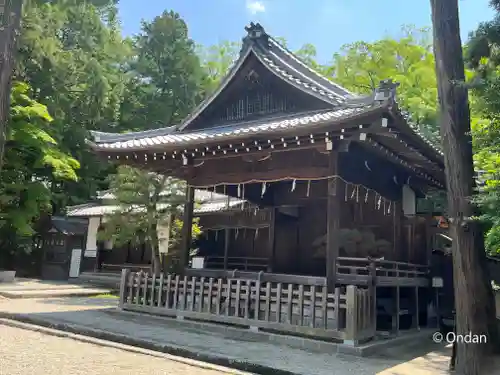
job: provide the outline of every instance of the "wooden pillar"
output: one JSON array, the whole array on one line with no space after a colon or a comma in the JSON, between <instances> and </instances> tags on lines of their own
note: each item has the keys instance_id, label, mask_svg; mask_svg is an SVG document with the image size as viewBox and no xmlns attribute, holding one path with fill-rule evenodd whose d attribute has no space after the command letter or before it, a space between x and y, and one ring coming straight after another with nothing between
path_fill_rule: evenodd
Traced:
<instances>
[{"instance_id":1,"label":"wooden pillar","mask_svg":"<svg viewBox=\"0 0 500 375\"><path fill-rule=\"evenodd\" d=\"M412 322L415 329L420 330L420 318L419 313L420 315L419 302L419 288L417 285L414 290L415 310L415 315Z\"/></svg>"},{"instance_id":2,"label":"wooden pillar","mask_svg":"<svg viewBox=\"0 0 500 375\"><path fill-rule=\"evenodd\" d=\"M276 209L277 208L274 207L270 208L269 228L268 239L268 249L269 259L268 268L268 272L272 272L275 268L275 229L276 213Z\"/></svg>"},{"instance_id":3,"label":"wooden pillar","mask_svg":"<svg viewBox=\"0 0 500 375\"><path fill-rule=\"evenodd\" d=\"M401 223L403 219L402 205L400 201L396 201L394 205L393 214L393 255L395 260L400 261L404 261L403 257L401 253Z\"/></svg>"},{"instance_id":4,"label":"wooden pillar","mask_svg":"<svg viewBox=\"0 0 500 375\"><path fill-rule=\"evenodd\" d=\"M228 268L228 255L229 251L230 239L231 229L229 228L225 228L224 233L225 234L224 241L224 266L224 270L227 270Z\"/></svg>"},{"instance_id":5,"label":"wooden pillar","mask_svg":"<svg viewBox=\"0 0 500 375\"><path fill-rule=\"evenodd\" d=\"M395 304L393 311L392 322L392 328L393 332L397 335L399 335L400 327L400 288L398 284L393 290L393 300ZM399 277L399 271L396 276Z\"/></svg>"},{"instance_id":6,"label":"wooden pillar","mask_svg":"<svg viewBox=\"0 0 500 375\"><path fill-rule=\"evenodd\" d=\"M186 199L184 207L183 222L181 234L181 256L180 263L181 267L180 271L183 272L186 267L188 266L190 250L192 241L192 225L193 221L194 201L194 196L195 188L188 186L186 190Z\"/></svg>"},{"instance_id":7,"label":"wooden pillar","mask_svg":"<svg viewBox=\"0 0 500 375\"><path fill-rule=\"evenodd\" d=\"M329 293L333 293L335 289L337 277L336 278L337 268L337 260L339 252L340 206L341 189L339 185L344 183L339 179L335 178L329 181L328 189L327 212L327 233L326 256L326 276L328 289ZM339 175L338 160L338 151L332 151L329 160L329 170L331 171L331 175Z\"/></svg>"}]
</instances>

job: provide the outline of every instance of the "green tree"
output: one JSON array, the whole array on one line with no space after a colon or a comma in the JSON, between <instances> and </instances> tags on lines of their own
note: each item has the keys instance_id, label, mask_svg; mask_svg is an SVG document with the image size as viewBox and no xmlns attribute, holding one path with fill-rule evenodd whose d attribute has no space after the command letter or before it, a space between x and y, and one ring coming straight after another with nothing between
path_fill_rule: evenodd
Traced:
<instances>
[{"instance_id":1,"label":"green tree","mask_svg":"<svg viewBox=\"0 0 500 375\"><path fill-rule=\"evenodd\" d=\"M0 173L0 253L7 258L19 249L22 244L27 251L37 221L43 213L50 213L52 209L52 199L51 188L62 181L77 180L78 161L61 151L57 142L50 134L53 120L49 114L46 107L32 99L29 86L19 82L14 84L11 96L10 118L5 146L4 161L4 167Z\"/></svg>"},{"instance_id":2,"label":"green tree","mask_svg":"<svg viewBox=\"0 0 500 375\"><path fill-rule=\"evenodd\" d=\"M474 74L472 96L472 107L475 113L472 123L473 144L475 151L475 165L480 174L479 178L482 185L476 200L481 210L482 218L488 226L485 238L486 248L490 254L498 255L500 251L500 195L500 176L498 172L500 168L500 67L500 31L498 27L500 20L500 2L492 0L492 4L498 12L493 20L481 23L477 29L471 33L465 50L466 61Z\"/></svg>"},{"instance_id":3,"label":"green tree","mask_svg":"<svg viewBox=\"0 0 500 375\"><path fill-rule=\"evenodd\" d=\"M439 133L437 123L437 87L431 37L428 28L418 29L406 26L403 30L403 36L399 38L392 38L388 37L371 43L361 41L343 46L340 52L335 54L332 65L326 70L327 75L338 84L354 92L365 94L371 93L378 85L381 80L391 78L401 84L398 90L398 100L401 107L411 113L413 122L418 126L420 131L430 139L437 141Z\"/></svg>"},{"instance_id":4,"label":"green tree","mask_svg":"<svg viewBox=\"0 0 500 375\"><path fill-rule=\"evenodd\" d=\"M130 67L128 73L131 77L126 89L128 93L133 93L122 102L120 127L125 130L132 129L152 129L179 124L189 113L194 106L201 100L203 91L204 73L195 50L195 45L188 35L188 29L186 24L177 13L165 11L150 22L143 22L141 32L134 40L134 59L129 63Z\"/></svg>"},{"instance_id":5,"label":"green tree","mask_svg":"<svg viewBox=\"0 0 500 375\"><path fill-rule=\"evenodd\" d=\"M325 75L329 74L329 70L327 66L321 65L317 62L317 51L315 46L310 43L305 44L297 51L295 53L302 61L318 72Z\"/></svg>"},{"instance_id":6,"label":"green tree","mask_svg":"<svg viewBox=\"0 0 500 375\"><path fill-rule=\"evenodd\" d=\"M81 161L82 167L78 172L79 181L67 181L55 187L53 192L57 195L57 212L67 204L76 204L85 202L98 190L106 188L105 177L109 172L106 164L100 162L86 149L85 142L89 130L110 130L119 119L125 84L128 78L124 69L132 54L130 42L122 39L119 26L116 7L112 1L104 1L54 0L49 2L38 0L26 0L19 45L19 57L15 73L16 78L28 83L32 87L34 99L48 107L50 113L54 115L51 134L59 142L60 147Z\"/></svg>"},{"instance_id":7,"label":"green tree","mask_svg":"<svg viewBox=\"0 0 500 375\"><path fill-rule=\"evenodd\" d=\"M159 230L163 227L169 231L168 241L169 255L173 255L170 250L176 250L183 221L179 219L185 199L185 183L170 177L125 166L118 167L118 173L111 178L110 191L115 198L115 203L121 208L106 218L106 228L103 233L104 239L110 239L118 245L129 243L139 244L146 243L151 247L154 272L158 275L161 270ZM202 232L194 220L192 231L193 239Z\"/></svg>"},{"instance_id":8,"label":"green tree","mask_svg":"<svg viewBox=\"0 0 500 375\"><path fill-rule=\"evenodd\" d=\"M176 12L166 11L149 22L143 22L141 32L133 40L132 46L134 58L129 61L126 71L128 80L125 86L124 99L120 106L120 117L117 123L119 130L142 130L179 125L202 98L207 80L193 41L189 38L187 25ZM109 225L114 240L120 243L131 241L142 241L141 237L146 239L153 251L155 273L160 271L159 257L158 226L163 225L166 217L177 212L184 199L183 184L168 177L141 171L127 167L121 167L116 175L112 177L110 186L122 208L119 213L112 217ZM174 241L180 223L178 219L170 225L173 232L171 237ZM143 214L129 215L130 210L141 206ZM166 210L159 207L166 204ZM193 233L200 232L195 227Z\"/></svg>"},{"instance_id":9,"label":"green tree","mask_svg":"<svg viewBox=\"0 0 500 375\"><path fill-rule=\"evenodd\" d=\"M226 41L222 41L221 43L207 47L201 46L197 46L197 52L200 57L202 64L202 66L206 73L205 92L208 94L214 91L218 86L221 80L228 71L234 61L238 59L242 43Z\"/></svg>"}]
</instances>

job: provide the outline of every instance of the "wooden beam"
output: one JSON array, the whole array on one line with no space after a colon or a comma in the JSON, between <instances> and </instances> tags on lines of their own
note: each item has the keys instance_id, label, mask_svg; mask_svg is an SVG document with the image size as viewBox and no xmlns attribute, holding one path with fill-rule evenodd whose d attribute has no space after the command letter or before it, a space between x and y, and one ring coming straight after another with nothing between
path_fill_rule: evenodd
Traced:
<instances>
[{"instance_id":1,"label":"wooden beam","mask_svg":"<svg viewBox=\"0 0 500 375\"><path fill-rule=\"evenodd\" d=\"M339 187L339 184L344 183L339 179L333 179L329 181L328 191L327 212L327 233L326 256L326 269L327 285L329 293L333 293L335 291L337 275L337 259L339 255L339 240L340 218L339 212L340 202L339 198L341 195ZM329 168L331 172L331 175L337 175L339 171L338 155L338 151L334 150L329 154Z\"/></svg>"},{"instance_id":2,"label":"wooden beam","mask_svg":"<svg viewBox=\"0 0 500 375\"><path fill-rule=\"evenodd\" d=\"M183 224L181 232L181 270L183 270L188 266L190 250L192 241L192 225L193 221L194 201L194 197L195 189L188 186L186 189L186 199L184 207Z\"/></svg>"},{"instance_id":3,"label":"wooden beam","mask_svg":"<svg viewBox=\"0 0 500 375\"><path fill-rule=\"evenodd\" d=\"M210 186L222 183L225 183L235 185L252 180L274 180L282 178L301 178L306 180L309 179L313 180L319 178L329 176L329 172L328 168L316 167L303 168L305 169L295 168L288 168L286 169L244 173L224 174L221 173L217 174L210 173L197 174L191 182L192 185L197 186Z\"/></svg>"}]
</instances>

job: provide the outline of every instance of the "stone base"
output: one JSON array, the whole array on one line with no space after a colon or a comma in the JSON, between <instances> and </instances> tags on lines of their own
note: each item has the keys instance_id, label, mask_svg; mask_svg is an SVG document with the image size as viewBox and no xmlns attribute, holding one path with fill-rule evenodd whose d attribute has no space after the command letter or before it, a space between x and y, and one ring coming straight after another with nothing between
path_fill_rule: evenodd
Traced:
<instances>
[{"instance_id":1,"label":"stone base","mask_svg":"<svg viewBox=\"0 0 500 375\"><path fill-rule=\"evenodd\" d=\"M16 271L0 271L0 283L12 283L15 281Z\"/></svg>"}]
</instances>

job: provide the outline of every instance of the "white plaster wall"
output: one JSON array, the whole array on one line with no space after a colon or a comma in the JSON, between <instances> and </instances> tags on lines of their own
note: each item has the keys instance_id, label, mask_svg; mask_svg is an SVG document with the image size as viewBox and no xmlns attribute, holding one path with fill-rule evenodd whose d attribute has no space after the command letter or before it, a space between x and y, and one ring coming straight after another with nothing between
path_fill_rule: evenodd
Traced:
<instances>
[{"instance_id":1,"label":"white plaster wall","mask_svg":"<svg viewBox=\"0 0 500 375\"><path fill-rule=\"evenodd\" d=\"M97 245L97 234L100 223L100 217L90 217L89 219L87 231L87 239L85 251L85 257L96 257Z\"/></svg>"},{"instance_id":2,"label":"white plaster wall","mask_svg":"<svg viewBox=\"0 0 500 375\"><path fill-rule=\"evenodd\" d=\"M415 215L416 213L416 195L414 191L407 185L404 185L402 189L402 205L403 211L405 215Z\"/></svg>"},{"instance_id":3,"label":"white plaster wall","mask_svg":"<svg viewBox=\"0 0 500 375\"><path fill-rule=\"evenodd\" d=\"M169 232L169 227L167 223L163 223L165 224L159 224L158 227L159 248L159 252L165 254L169 253L168 252Z\"/></svg>"}]
</instances>

